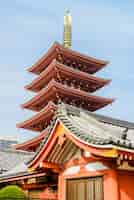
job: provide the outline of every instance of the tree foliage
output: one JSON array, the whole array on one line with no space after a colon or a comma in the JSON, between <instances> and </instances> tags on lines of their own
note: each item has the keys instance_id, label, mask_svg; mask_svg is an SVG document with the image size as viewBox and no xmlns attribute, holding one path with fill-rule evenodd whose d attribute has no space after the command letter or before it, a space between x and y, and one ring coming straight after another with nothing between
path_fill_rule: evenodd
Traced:
<instances>
[{"instance_id":1,"label":"tree foliage","mask_svg":"<svg viewBox=\"0 0 134 200\"><path fill-rule=\"evenodd\" d=\"M27 199L25 194L21 188L15 185L9 185L11 186L7 186L1 189L0 192L0 200L25 200Z\"/></svg>"}]
</instances>

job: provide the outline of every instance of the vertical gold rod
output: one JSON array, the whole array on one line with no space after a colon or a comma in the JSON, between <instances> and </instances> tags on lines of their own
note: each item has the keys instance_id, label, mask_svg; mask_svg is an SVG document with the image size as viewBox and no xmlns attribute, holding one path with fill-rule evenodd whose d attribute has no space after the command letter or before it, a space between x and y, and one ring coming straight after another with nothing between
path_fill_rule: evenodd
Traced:
<instances>
[{"instance_id":1,"label":"vertical gold rod","mask_svg":"<svg viewBox=\"0 0 134 200\"><path fill-rule=\"evenodd\" d=\"M63 43L64 47L69 48L71 48L72 36L72 18L69 10L67 10L64 16L64 39Z\"/></svg>"}]
</instances>

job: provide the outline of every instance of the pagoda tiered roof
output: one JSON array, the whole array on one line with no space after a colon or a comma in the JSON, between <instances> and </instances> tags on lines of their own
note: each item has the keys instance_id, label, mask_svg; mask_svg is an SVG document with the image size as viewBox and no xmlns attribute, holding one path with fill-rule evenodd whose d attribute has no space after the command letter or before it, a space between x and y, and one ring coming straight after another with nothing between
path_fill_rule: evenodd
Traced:
<instances>
[{"instance_id":1,"label":"pagoda tiered roof","mask_svg":"<svg viewBox=\"0 0 134 200\"><path fill-rule=\"evenodd\" d=\"M25 88L32 91L37 92L41 90L43 88L53 79L57 80L59 82L63 83L68 83L69 86L75 85L76 88L80 88L84 90L89 92L93 92L109 83L111 81L106 79L105 79L94 76L73 68L66 65L62 64L54 59L44 71L35 79L28 85Z\"/></svg>"},{"instance_id":2,"label":"pagoda tiered roof","mask_svg":"<svg viewBox=\"0 0 134 200\"><path fill-rule=\"evenodd\" d=\"M107 105L112 103L115 100L113 99L95 96L88 93L84 91L77 89L73 88L75 87L70 87L66 85L59 83L52 79L46 87L42 89L39 93L30 100L23 104L22 103L22 108L25 108L30 109L35 111L39 111L45 107L48 103L50 101L54 101L52 102L56 103L60 100L61 100L66 103L70 103L75 104L78 106L81 106L86 109L90 111L95 111Z\"/></svg>"},{"instance_id":3,"label":"pagoda tiered roof","mask_svg":"<svg viewBox=\"0 0 134 200\"><path fill-rule=\"evenodd\" d=\"M17 124L17 128L23 128L28 129L34 131L40 132L44 130L49 124L51 120L54 115L54 113L57 107L54 103L50 101L42 110L27 120L23 122Z\"/></svg>"},{"instance_id":4,"label":"pagoda tiered roof","mask_svg":"<svg viewBox=\"0 0 134 200\"><path fill-rule=\"evenodd\" d=\"M101 88L110 82L111 80L101 78L97 77L93 74L101 69L108 64L108 62L90 57L84 55L65 47L59 43L55 42L44 56L27 71L29 71L38 75L32 82L25 87L27 89L37 93L36 95L26 102L27 103L22 104L22 108L33 110L39 112L35 114L35 115L21 123L17 124L17 127L39 132L41 133L34 139L28 141L16 146L17 149L29 150L36 150L37 146L42 138L43 137L43 133L50 124L57 109L57 105L61 102L81 108L92 112L104 107L105 106L112 103L114 99L96 96L91 94Z\"/></svg>"},{"instance_id":5,"label":"pagoda tiered roof","mask_svg":"<svg viewBox=\"0 0 134 200\"><path fill-rule=\"evenodd\" d=\"M15 145L14 144L14 148L17 150L21 150L20 149L25 151L29 151L30 153L30 151L35 152L40 145L40 143L45 139L43 138L47 137L48 133L48 128L46 128L46 129L42 131L39 135L29 140L19 144Z\"/></svg>"},{"instance_id":6,"label":"pagoda tiered roof","mask_svg":"<svg viewBox=\"0 0 134 200\"><path fill-rule=\"evenodd\" d=\"M78 52L72 50L68 48L66 48L62 45L57 42L55 42L49 49L47 53L40 59L31 67L27 70L30 72L37 74L39 74L46 69L53 59L55 59L60 62L64 64L67 63L67 65L71 65L78 69L92 74L98 71L108 64L108 62L90 57L82 54Z\"/></svg>"}]
</instances>

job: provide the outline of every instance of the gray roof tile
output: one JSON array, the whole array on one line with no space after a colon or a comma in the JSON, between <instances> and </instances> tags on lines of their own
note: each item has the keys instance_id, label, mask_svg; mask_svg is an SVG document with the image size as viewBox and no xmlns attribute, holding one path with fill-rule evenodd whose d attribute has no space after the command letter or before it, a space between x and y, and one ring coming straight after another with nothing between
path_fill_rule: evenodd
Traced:
<instances>
[{"instance_id":1,"label":"gray roof tile","mask_svg":"<svg viewBox=\"0 0 134 200\"><path fill-rule=\"evenodd\" d=\"M12 149L2 149L4 150L0 150L0 168L1 174L4 170L5 172L11 170L15 167L21 163L25 163L30 159L31 159L32 156L33 158L33 153L26 152L24 151L20 151Z\"/></svg>"},{"instance_id":2,"label":"gray roof tile","mask_svg":"<svg viewBox=\"0 0 134 200\"><path fill-rule=\"evenodd\" d=\"M56 114L57 118L61 120L67 128L71 131L78 137L84 141L89 143L91 144L95 144L105 146L103 145L111 144L122 147L132 149L134 149L134 123L130 123L125 121L119 120L104 116L99 115L76 107L63 104L61 104ZM125 131L126 136L124 139L123 135Z\"/></svg>"}]
</instances>

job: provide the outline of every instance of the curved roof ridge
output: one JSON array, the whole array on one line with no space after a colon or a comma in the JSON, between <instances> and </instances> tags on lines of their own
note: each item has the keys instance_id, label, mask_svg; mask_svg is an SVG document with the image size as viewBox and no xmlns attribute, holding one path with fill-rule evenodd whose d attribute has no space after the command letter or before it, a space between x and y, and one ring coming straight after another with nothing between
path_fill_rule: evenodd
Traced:
<instances>
[{"instance_id":1,"label":"curved roof ridge","mask_svg":"<svg viewBox=\"0 0 134 200\"><path fill-rule=\"evenodd\" d=\"M72 108L74 106L69 106L71 110L69 113L68 109L68 105L64 104L65 103L60 102L58 106L58 108L54 117L53 116L53 120L47 136L42 142L39 147L38 150L33 158L28 162L28 166L30 167L31 166L39 159L43 152L47 147L48 142L50 142L49 137L50 135L51 139L53 134L52 131L54 129L58 121L59 122L63 123L63 126L68 129L74 139L76 139L86 145L89 145L89 147L105 149L105 148L109 148L109 149L113 148L122 149L122 148L127 151L134 151L134 141L123 139L117 134L116 136L115 131L110 131L110 129L106 128L105 127L106 131L104 135L104 129L102 129L102 125L100 128L102 131L96 129L94 132L89 130L85 130L81 128L78 125L78 124L72 121L73 117L72 119L73 116L78 118L82 117L81 113L79 113L83 111L81 109L77 110L76 115ZM86 126L89 122L90 123L87 116ZM97 124L102 123L98 121ZM92 124L91 122L92 126L94 126L93 122ZM91 116L89 116L93 118L95 117ZM107 135L109 137L106 137L106 133ZM97 132L97 133L95 132L96 130ZM97 119L92 119L95 120ZM79 122L82 123L84 122Z\"/></svg>"}]
</instances>

